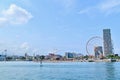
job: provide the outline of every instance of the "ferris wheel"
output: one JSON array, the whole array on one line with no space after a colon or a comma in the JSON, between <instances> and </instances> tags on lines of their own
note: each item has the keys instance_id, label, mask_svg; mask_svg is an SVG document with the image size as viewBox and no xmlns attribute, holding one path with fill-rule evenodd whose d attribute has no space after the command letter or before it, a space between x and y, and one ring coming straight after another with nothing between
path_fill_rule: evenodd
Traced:
<instances>
[{"instance_id":1,"label":"ferris wheel","mask_svg":"<svg viewBox=\"0 0 120 80\"><path fill-rule=\"evenodd\" d=\"M86 51L88 55L94 55L94 51L95 47L102 46L103 46L103 41L102 37L97 36L93 36L95 37L92 37L87 41L86 46Z\"/></svg>"}]
</instances>

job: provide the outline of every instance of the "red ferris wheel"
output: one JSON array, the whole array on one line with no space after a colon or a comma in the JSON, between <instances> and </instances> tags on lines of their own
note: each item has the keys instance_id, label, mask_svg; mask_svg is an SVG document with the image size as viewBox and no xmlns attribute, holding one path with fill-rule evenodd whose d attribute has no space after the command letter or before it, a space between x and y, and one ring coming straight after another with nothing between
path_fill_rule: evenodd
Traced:
<instances>
[{"instance_id":1,"label":"red ferris wheel","mask_svg":"<svg viewBox=\"0 0 120 80\"><path fill-rule=\"evenodd\" d=\"M103 41L102 37L98 36L93 36L95 37L92 37L87 41L86 46L86 51L88 55L94 55L94 48L98 46L103 46Z\"/></svg>"}]
</instances>

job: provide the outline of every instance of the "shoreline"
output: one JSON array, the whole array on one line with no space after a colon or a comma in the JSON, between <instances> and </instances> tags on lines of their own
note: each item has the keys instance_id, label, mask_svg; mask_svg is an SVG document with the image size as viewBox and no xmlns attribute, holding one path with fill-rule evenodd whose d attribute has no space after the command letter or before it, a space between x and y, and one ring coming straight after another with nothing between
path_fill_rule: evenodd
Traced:
<instances>
[{"instance_id":1,"label":"shoreline","mask_svg":"<svg viewBox=\"0 0 120 80\"><path fill-rule=\"evenodd\" d=\"M72 62L70 63L75 62L120 62L120 60L116 59L113 61L110 59L97 60L90 59L88 60L44 60L41 62L46 63L49 63L47 62L51 63L55 63L68 62ZM32 61L35 62L39 62L41 61Z\"/></svg>"},{"instance_id":2,"label":"shoreline","mask_svg":"<svg viewBox=\"0 0 120 80\"><path fill-rule=\"evenodd\" d=\"M98 59L94 60L96 59L90 59L86 60L43 60L42 63L55 63L66 62L120 62L120 59L101 59L103 60ZM40 61L33 61L35 60L31 61L24 60L26 61L22 60L17 60L13 61L0 61L1 62L42 62ZM112 61L112 60L113 60L114 61Z\"/></svg>"}]
</instances>

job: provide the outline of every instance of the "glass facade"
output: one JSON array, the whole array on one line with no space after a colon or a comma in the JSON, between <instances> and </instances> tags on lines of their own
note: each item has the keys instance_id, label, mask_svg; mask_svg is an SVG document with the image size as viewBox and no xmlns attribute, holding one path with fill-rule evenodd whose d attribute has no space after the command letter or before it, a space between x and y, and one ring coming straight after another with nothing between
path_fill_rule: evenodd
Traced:
<instances>
[{"instance_id":1,"label":"glass facade","mask_svg":"<svg viewBox=\"0 0 120 80\"><path fill-rule=\"evenodd\" d=\"M104 56L109 56L107 55L113 54L113 48L112 44L111 35L110 29L104 29L103 32L103 39L104 43L103 41L104 47Z\"/></svg>"}]
</instances>

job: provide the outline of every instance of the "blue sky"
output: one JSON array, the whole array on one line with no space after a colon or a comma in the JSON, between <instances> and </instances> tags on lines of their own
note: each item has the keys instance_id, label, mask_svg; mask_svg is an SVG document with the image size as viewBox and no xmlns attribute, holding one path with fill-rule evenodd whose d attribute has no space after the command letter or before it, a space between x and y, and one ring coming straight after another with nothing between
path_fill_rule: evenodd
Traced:
<instances>
[{"instance_id":1,"label":"blue sky","mask_svg":"<svg viewBox=\"0 0 120 80\"><path fill-rule=\"evenodd\" d=\"M64 52L75 52L79 53L86 54L86 44L89 39L94 36L101 36L102 38L102 30L107 28L111 29L113 44L114 42L114 52L119 54L120 50L120 45L119 38L120 32L119 34L120 26L120 0L0 0L0 38L1 36L0 43L0 50L1 52L6 49L7 49L8 53L11 54L15 54L22 55L26 52L30 54L31 56L33 53L40 54L48 54L49 52L53 52L57 49L59 54L64 54ZM97 39L92 43L97 43Z\"/></svg>"}]
</instances>

